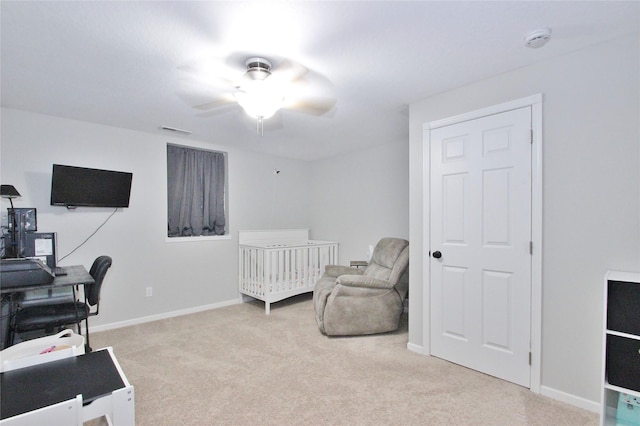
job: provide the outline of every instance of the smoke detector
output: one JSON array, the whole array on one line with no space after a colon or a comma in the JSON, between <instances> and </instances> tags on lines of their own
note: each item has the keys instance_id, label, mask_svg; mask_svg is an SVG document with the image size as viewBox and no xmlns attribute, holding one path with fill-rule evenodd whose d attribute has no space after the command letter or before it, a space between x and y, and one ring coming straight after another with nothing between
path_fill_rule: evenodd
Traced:
<instances>
[{"instance_id":1,"label":"smoke detector","mask_svg":"<svg viewBox=\"0 0 640 426\"><path fill-rule=\"evenodd\" d=\"M551 34L551 28L541 28L533 31L525 35L524 38L525 46L532 48L538 48L543 46L549 41Z\"/></svg>"}]
</instances>

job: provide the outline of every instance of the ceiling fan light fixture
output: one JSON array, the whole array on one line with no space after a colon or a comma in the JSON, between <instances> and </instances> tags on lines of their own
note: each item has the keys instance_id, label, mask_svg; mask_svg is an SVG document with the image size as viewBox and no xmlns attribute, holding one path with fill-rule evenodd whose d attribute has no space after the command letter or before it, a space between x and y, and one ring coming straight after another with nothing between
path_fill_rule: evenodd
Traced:
<instances>
[{"instance_id":1,"label":"ceiling fan light fixture","mask_svg":"<svg viewBox=\"0 0 640 426\"><path fill-rule=\"evenodd\" d=\"M282 96L272 94L258 93L244 91L240 91L235 93L236 100L249 116L260 119L267 119L271 117L281 108L283 100Z\"/></svg>"},{"instance_id":2,"label":"ceiling fan light fixture","mask_svg":"<svg viewBox=\"0 0 640 426\"><path fill-rule=\"evenodd\" d=\"M248 58L246 62L247 69L242 82L238 87L238 91L234 95L239 104L249 116L261 120L270 118L281 108L284 98L281 88L274 84L272 80L267 79L271 74L271 63L264 58Z\"/></svg>"}]
</instances>

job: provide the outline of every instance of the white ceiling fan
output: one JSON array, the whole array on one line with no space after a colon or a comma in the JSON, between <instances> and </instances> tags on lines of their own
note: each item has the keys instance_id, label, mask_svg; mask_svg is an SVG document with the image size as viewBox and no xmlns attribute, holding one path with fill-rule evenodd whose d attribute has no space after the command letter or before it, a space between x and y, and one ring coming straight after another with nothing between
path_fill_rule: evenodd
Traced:
<instances>
[{"instance_id":1,"label":"white ceiling fan","mask_svg":"<svg viewBox=\"0 0 640 426\"><path fill-rule=\"evenodd\" d=\"M272 61L263 57L242 55L247 59L240 59L240 54L234 54L225 61L199 62L179 68L187 73L188 79L181 97L194 108L203 111L205 116L234 110L237 104L250 116L256 119L258 133L262 133L262 123L280 110L289 110L314 115L322 115L328 113L336 105L336 100L332 95L332 86L328 79L291 60L281 59L275 67Z\"/></svg>"}]
</instances>

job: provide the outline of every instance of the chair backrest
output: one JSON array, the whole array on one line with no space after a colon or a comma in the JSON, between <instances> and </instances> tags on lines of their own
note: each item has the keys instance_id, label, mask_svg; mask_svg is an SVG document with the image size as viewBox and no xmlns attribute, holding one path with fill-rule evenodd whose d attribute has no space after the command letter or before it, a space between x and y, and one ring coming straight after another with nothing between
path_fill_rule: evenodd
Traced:
<instances>
[{"instance_id":1,"label":"chair backrest","mask_svg":"<svg viewBox=\"0 0 640 426\"><path fill-rule=\"evenodd\" d=\"M368 266L364 272L364 275L389 281L396 285L408 267L408 250L409 242L403 239L386 237L382 239L377 243Z\"/></svg>"},{"instance_id":2,"label":"chair backrest","mask_svg":"<svg viewBox=\"0 0 640 426\"><path fill-rule=\"evenodd\" d=\"M89 271L90 275L94 278L95 284L85 286L85 289L87 300L90 306L94 306L99 303L101 287L105 276L112 263L112 258L106 255L102 255L95 259L95 260Z\"/></svg>"}]
</instances>

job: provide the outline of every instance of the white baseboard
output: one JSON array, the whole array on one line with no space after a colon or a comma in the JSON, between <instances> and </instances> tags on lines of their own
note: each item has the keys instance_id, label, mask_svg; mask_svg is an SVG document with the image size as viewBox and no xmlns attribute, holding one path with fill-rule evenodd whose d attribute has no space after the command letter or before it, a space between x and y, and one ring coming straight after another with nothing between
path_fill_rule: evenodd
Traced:
<instances>
[{"instance_id":1,"label":"white baseboard","mask_svg":"<svg viewBox=\"0 0 640 426\"><path fill-rule=\"evenodd\" d=\"M242 300L239 298L228 301L207 305L181 310L168 312L124 321L101 325L93 326L90 327L91 333L110 330L160 320L196 313L204 311L242 303Z\"/></svg>"},{"instance_id":2,"label":"white baseboard","mask_svg":"<svg viewBox=\"0 0 640 426\"><path fill-rule=\"evenodd\" d=\"M408 342L407 345L407 349L410 351L421 354L424 354L424 351L422 346L414 344L410 342Z\"/></svg>"},{"instance_id":3,"label":"white baseboard","mask_svg":"<svg viewBox=\"0 0 640 426\"><path fill-rule=\"evenodd\" d=\"M570 405L596 413L600 413L601 404L600 403L588 400L574 395L545 386L540 386L540 394L546 397L566 403ZM420 354L425 354L423 346L422 346L408 342L407 345L407 350Z\"/></svg>"},{"instance_id":4,"label":"white baseboard","mask_svg":"<svg viewBox=\"0 0 640 426\"><path fill-rule=\"evenodd\" d=\"M547 397L593 412L598 413L600 412L601 404L597 402L592 401L561 391L545 386L541 386L540 390L540 394Z\"/></svg>"}]
</instances>

